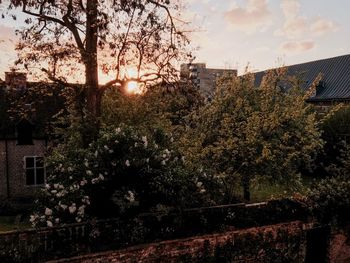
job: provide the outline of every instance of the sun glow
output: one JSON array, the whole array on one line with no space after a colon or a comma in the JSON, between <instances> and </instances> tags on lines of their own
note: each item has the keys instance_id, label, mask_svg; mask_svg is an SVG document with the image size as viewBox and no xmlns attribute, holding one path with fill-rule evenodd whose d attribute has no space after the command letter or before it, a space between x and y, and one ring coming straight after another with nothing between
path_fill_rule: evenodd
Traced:
<instances>
[{"instance_id":1,"label":"sun glow","mask_svg":"<svg viewBox=\"0 0 350 263\"><path fill-rule=\"evenodd\" d=\"M130 94L142 94L143 92L143 90L141 86L138 82L134 81L129 81L127 84L126 88L126 92Z\"/></svg>"},{"instance_id":2,"label":"sun glow","mask_svg":"<svg viewBox=\"0 0 350 263\"><path fill-rule=\"evenodd\" d=\"M141 94L143 93L145 89L143 84L139 82L136 81L142 73L142 71L138 72L137 68L133 67L128 67L130 68L124 68L120 73L119 79L126 81L126 83L124 87L122 87L124 91L128 94L132 95ZM106 83L112 80L116 77L112 74L107 74L101 71L100 69L99 74L100 72L99 77L102 84Z\"/></svg>"}]
</instances>

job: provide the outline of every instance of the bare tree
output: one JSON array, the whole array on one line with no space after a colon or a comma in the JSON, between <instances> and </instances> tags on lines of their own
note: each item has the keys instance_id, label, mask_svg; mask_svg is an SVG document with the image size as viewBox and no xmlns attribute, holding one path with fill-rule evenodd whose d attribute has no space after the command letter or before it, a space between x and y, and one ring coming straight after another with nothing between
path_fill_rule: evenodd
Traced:
<instances>
[{"instance_id":1,"label":"bare tree","mask_svg":"<svg viewBox=\"0 0 350 263\"><path fill-rule=\"evenodd\" d=\"M130 81L135 81L145 84L156 81L171 82L176 75L175 62L187 55L184 48L189 43L184 28L185 22L180 20L181 0L10 0L0 1L7 5L10 13L12 9L19 9L28 17L25 21L27 26L19 31L21 39L17 47L19 58L17 62L28 68L35 66L45 73L50 80L69 86L67 75L81 76L84 82L87 113L94 122L98 122L101 111L101 99L104 91L113 85L123 87ZM113 76L112 80L100 86L98 75L103 72ZM129 73L131 68L134 73Z\"/></svg>"}]
</instances>

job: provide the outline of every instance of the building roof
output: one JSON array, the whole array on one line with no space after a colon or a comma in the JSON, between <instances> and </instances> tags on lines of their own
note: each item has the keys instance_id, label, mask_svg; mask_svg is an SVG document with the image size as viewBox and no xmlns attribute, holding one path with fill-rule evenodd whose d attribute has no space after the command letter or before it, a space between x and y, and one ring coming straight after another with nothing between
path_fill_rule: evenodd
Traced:
<instances>
[{"instance_id":1,"label":"building roof","mask_svg":"<svg viewBox=\"0 0 350 263\"><path fill-rule=\"evenodd\" d=\"M315 96L310 98L309 101L339 100L350 100L350 54L331 58L314 61L305 63L288 66L288 75L299 76L303 79L302 89L307 90L320 73L322 74L322 86L317 91ZM266 71L263 71L255 73L255 84L258 86L261 82Z\"/></svg>"}]
</instances>

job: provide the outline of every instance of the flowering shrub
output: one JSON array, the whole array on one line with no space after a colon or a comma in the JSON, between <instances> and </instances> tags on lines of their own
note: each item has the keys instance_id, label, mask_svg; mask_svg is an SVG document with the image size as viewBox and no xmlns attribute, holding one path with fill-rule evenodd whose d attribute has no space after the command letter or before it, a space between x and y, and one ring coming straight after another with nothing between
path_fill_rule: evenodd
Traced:
<instances>
[{"instance_id":1,"label":"flowering shrub","mask_svg":"<svg viewBox=\"0 0 350 263\"><path fill-rule=\"evenodd\" d=\"M189 174L184 165L183 159L176 151L172 149L173 139L160 131L155 131L152 136L148 136L128 127L119 127L117 128L107 128L101 131L99 138L86 149L69 149L69 145L62 149L55 151L49 160L47 183L38 200L38 209L31 217L32 224L50 226L70 222L80 222L92 217L104 217L119 216L134 212L147 211L151 209L158 209L166 207L185 207L202 204L207 197L206 186L207 176L196 173Z\"/></svg>"}]
</instances>

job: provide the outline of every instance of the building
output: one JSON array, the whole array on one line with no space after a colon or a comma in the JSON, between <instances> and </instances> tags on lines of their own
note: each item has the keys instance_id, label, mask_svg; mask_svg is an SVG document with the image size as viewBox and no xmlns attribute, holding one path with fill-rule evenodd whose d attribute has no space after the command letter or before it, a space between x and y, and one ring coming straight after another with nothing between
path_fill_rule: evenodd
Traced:
<instances>
[{"instance_id":1,"label":"building","mask_svg":"<svg viewBox=\"0 0 350 263\"><path fill-rule=\"evenodd\" d=\"M60 87L52 84L27 82L25 73L13 72L6 72L5 82L0 80L0 201L4 199L18 200L31 199L35 194L45 183L45 170L44 159L47 147L47 138L45 130L46 124L50 121L52 116L58 112L58 110L63 108L62 103L58 98L57 94ZM11 102L22 99L20 108L24 109L28 114L11 115L8 111L11 107ZM52 96L46 97L37 90L50 89Z\"/></svg>"},{"instance_id":2,"label":"building","mask_svg":"<svg viewBox=\"0 0 350 263\"><path fill-rule=\"evenodd\" d=\"M346 103L350 102L350 55L344 55L331 58L314 61L288 66L287 67L287 74L291 76L296 76L300 78L301 82L301 88L306 91L317 77L322 73L322 79L316 89L316 92L306 101L321 106L326 106L342 102ZM259 86L266 72L267 71L262 71L254 73L256 86Z\"/></svg>"},{"instance_id":3,"label":"building","mask_svg":"<svg viewBox=\"0 0 350 263\"><path fill-rule=\"evenodd\" d=\"M10 199L27 198L32 197L39 188L45 184L45 174L44 159L47 143L46 138L42 137L32 136L33 124L29 121L23 118L16 126L16 132L13 136L7 135L0 138L0 199Z\"/></svg>"},{"instance_id":4,"label":"building","mask_svg":"<svg viewBox=\"0 0 350 263\"><path fill-rule=\"evenodd\" d=\"M182 64L180 68L180 78L183 80L190 80L199 90L206 98L212 98L215 92L216 86L216 81L221 77L225 75L231 76L233 77L237 76L237 70L229 69L217 69L207 68L205 63L191 63L189 64Z\"/></svg>"}]
</instances>

